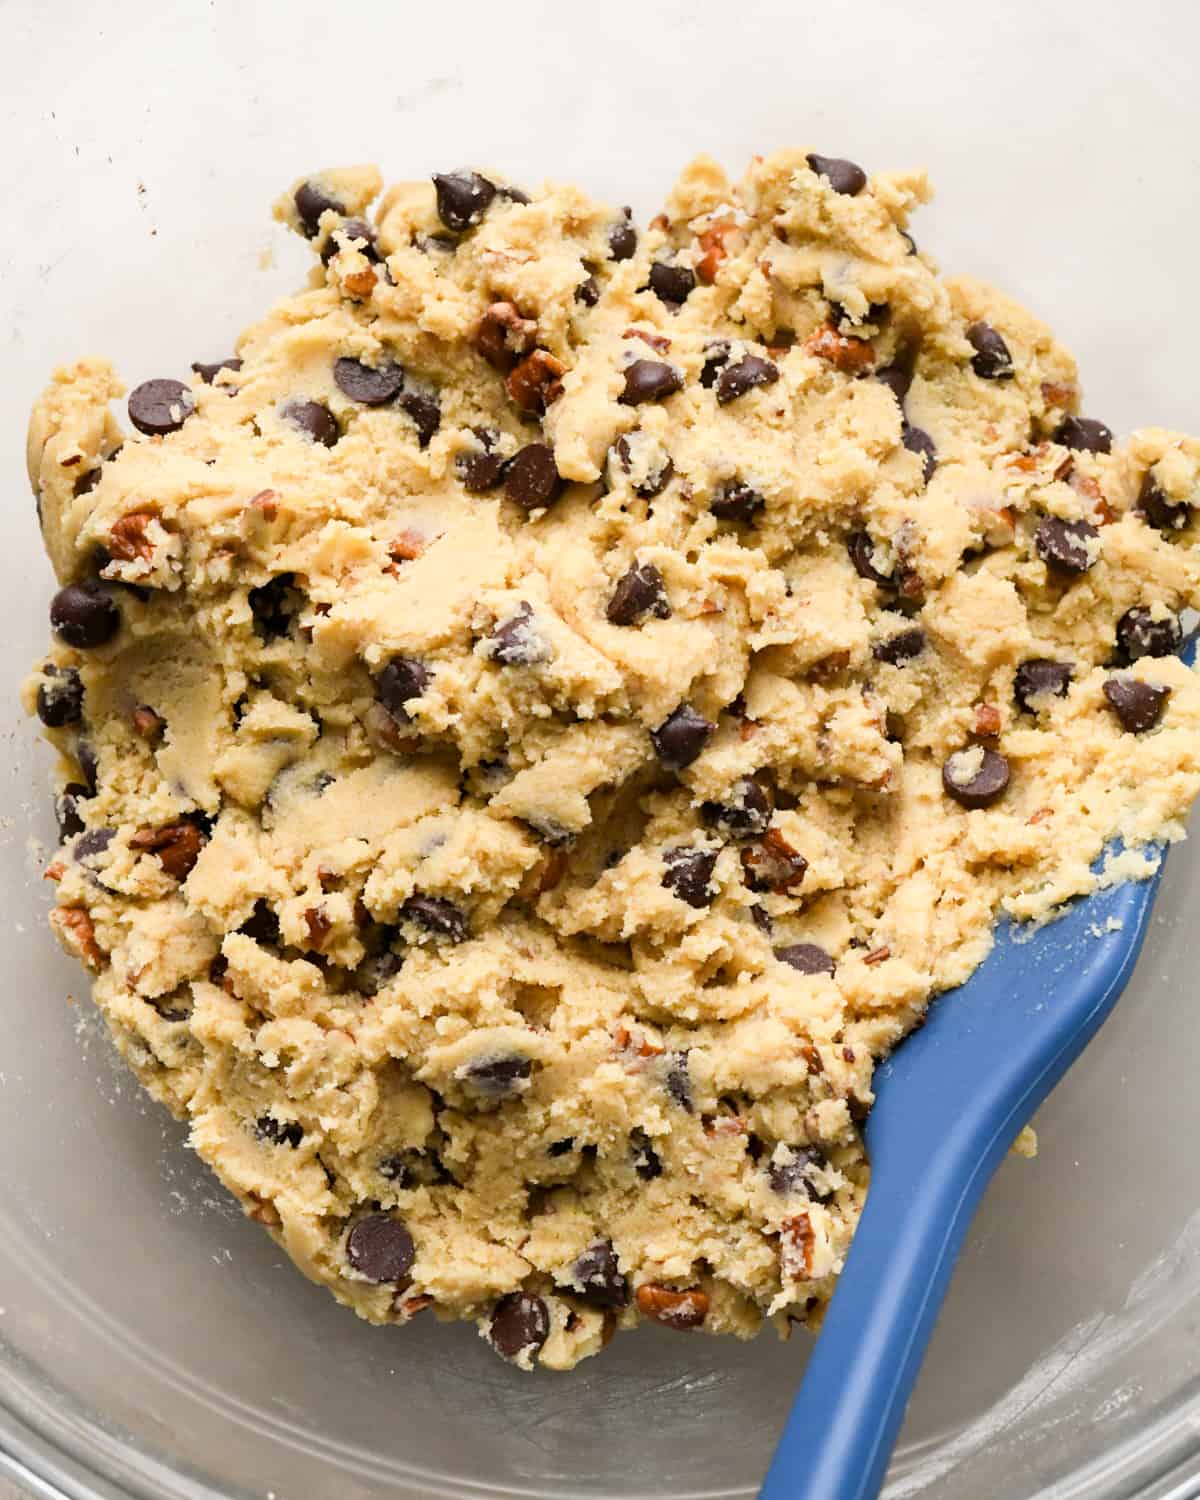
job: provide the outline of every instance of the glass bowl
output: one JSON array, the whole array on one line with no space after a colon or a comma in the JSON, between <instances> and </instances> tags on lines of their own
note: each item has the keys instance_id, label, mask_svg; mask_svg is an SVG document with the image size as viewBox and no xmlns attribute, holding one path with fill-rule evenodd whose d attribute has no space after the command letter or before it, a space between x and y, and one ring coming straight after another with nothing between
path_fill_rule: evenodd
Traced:
<instances>
[{"instance_id":1,"label":"glass bowl","mask_svg":"<svg viewBox=\"0 0 1200 1500\"><path fill-rule=\"evenodd\" d=\"M50 582L20 464L27 405L55 363L92 351L112 354L129 383L229 353L238 328L302 276L305 252L266 219L274 193L307 168L375 157L393 177L494 160L519 178L570 177L646 216L688 154L709 148L737 171L751 152L795 142L884 166L929 163L944 199L915 225L947 264L989 277L1046 314L1080 357L1091 411L1122 430L1148 421L1197 428L1190 286L1199 212L1179 176L1194 153L1197 14L1182 7L1093 0L1087 18L1019 1L1001 11L948 4L823 6L612 3L599 12L530 0L506 13L474 0L444 9L378 3L97 7L10 0L2 194L10 220L0 253L0 327L5 335L3 567L4 798L0 845L5 987L0 1096L0 1465L43 1496L356 1500L403 1496L719 1497L752 1494L805 1363L806 1338L741 1344L644 1329L568 1376L507 1369L468 1328L419 1320L403 1332L364 1325L299 1276L183 1146L183 1136L119 1065L87 1001L84 975L60 955L45 926L49 755L14 705L17 680L44 645ZM1199 995L1192 914L1200 897L1200 862L1187 847L1173 854L1144 957L1113 1020L1039 1117L1040 1158L1005 1163L985 1201L951 1291L887 1481L890 1498L1192 1496L1200 1469L1200 1102L1195 1084Z\"/></svg>"}]
</instances>

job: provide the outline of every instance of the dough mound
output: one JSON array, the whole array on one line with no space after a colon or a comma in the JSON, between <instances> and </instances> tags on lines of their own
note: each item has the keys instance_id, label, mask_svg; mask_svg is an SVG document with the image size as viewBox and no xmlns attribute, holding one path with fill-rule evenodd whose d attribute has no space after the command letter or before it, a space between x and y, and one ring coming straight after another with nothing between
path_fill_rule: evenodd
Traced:
<instances>
[{"instance_id":1,"label":"dough mound","mask_svg":"<svg viewBox=\"0 0 1200 1500\"><path fill-rule=\"evenodd\" d=\"M648 227L565 184L527 195L493 172L463 170L384 191L373 167L323 171L296 184L275 208L315 252L309 283L241 336L235 356L136 387L125 432L108 408L123 389L100 359L59 371L33 413L28 457L47 548L59 578L52 649L25 688L60 753L56 933L93 973L95 999L145 1088L190 1124L192 1145L302 1269L367 1319L469 1318L509 1361L566 1369L639 1321L739 1335L821 1319L868 1187L862 1138L875 1063L986 955L997 915L1034 920L1089 888L1107 837L1126 840L1119 873L1146 873L1148 841L1175 838L1200 784L1200 693L1179 657L1181 610L1200 601L1196 540L1200 443L1156 428L1117 443L1101 422L1079 417L1075 364L1038 320L987 285L942 278L905 229L926 181L788 150L755 162L736 187L709 158L692 163Z\"/></svg>"}]
</instances>

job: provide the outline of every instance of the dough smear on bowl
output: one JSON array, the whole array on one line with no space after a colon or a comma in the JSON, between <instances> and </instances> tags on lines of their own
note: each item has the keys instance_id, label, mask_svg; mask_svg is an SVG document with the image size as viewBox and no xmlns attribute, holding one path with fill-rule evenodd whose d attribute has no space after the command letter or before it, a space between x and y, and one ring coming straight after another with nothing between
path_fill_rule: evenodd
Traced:
<instances>
[{"instance_id":1,"label":"dough smear on bowl","mask_svg":"<svg viewBox=\"0 0 1200 1500\"><path fill-rule=\"evenodd\" d=\"M424 1311L471 1320L505 1359L566 1369L641 1320L718 1334L818 1323L850 1243L869 1177L861 1139L876 1062L988 953L995 918L1036 919L1096 884L1090 864L1119 833L1125 874L1150 868L1138 846L1177 837L1200 784L1200 691L1179 656L1182 611L1197 604L1198 441L1151 427L1120 441L1080 409L1075 363L1039 320L988 285L940 277L906 231L926 179L790 150L754 162L737 186L707 157L693 162L649 225L562 183L527 194L485 167L387 189L373 167L317 172L275 207L315 252L310 280L237 340L128 394L128 428L109 411L123 387L102 359L59 370L33 412L28 462L57 579L52 646L25 688L59 752L56 934L86 966L117 1045L150 1093L190 1123L193 1146L303 1270L367 1319L402 1324Z\"/></svg>"}]
</instances>

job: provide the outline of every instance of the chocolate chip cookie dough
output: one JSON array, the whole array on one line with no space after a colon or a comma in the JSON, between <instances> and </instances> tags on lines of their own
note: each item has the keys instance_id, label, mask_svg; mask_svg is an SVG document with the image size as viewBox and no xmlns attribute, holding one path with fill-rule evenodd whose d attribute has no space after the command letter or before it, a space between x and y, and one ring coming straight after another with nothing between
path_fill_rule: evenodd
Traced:
<instances>
[{"instance_id":1,"label":"chocolate chip cookie dough","mask_svg":"<svg viewBox=\"0 0 1200 1500\"><path fill-rule=\"evenodd\" d=\"M1032 920L1091 887L1106 838L1121 834L1127 874L1147 841L1176 838L1200 783L1200 693L1179 657L1182 610L1200 600L1196 537L1200 442L1153 428L1122 441L1080 409L1074 362L1036 318L987 285L939 277L906 228L928 188L921 174L866 175L853 163L792 150L756 160L736 187L709 158L694 162L648 226L563 184L528 194L492 170L461 170L384 191L374 168L321 171L294 185L275 210L314 250L310 282L242 335L234 354L134 388L126 428L109 410L123 388L98 358L59 371L33 413L28 462L59 589L50 608L54 643L26 690L60 755L56 933L87 967L118 1046L150 1092L190 1123L193 1146L305 1272L370 1321L403 1324L422 1312L472 1320L504 1359L566 1369L639 1321L741 1336L821 1319L868 1187L862 1140L876 1062L987 954L997 914Z\"/></svg>"}]
</instances>

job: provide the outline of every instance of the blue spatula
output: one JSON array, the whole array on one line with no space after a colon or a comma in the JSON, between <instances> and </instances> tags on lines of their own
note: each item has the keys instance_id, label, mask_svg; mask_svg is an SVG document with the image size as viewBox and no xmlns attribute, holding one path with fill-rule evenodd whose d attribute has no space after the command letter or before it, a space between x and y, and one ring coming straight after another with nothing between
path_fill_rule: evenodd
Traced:
<instances>
[{"instance_id":1,"label":"blue spatula","mask_svg":"<svg viewBox=\"0 0 1200 1500\"><path fill-rule=\"evenodd\" d=\"M1030 935L1007 924L998 931L994 951L964 986L933 1004L926 1026L906 1040L876 1074L876 1101L865 1131L872 1171L866 1206L818 1341L762 1490L760 1500L873 1500L878 1490L967 1227L985 1187L1017 1134L1108 1016L1130 975L1144 938L1159 878L1109 888L1076 903L1062 918Z\"/></svg>"}]
</instances>

